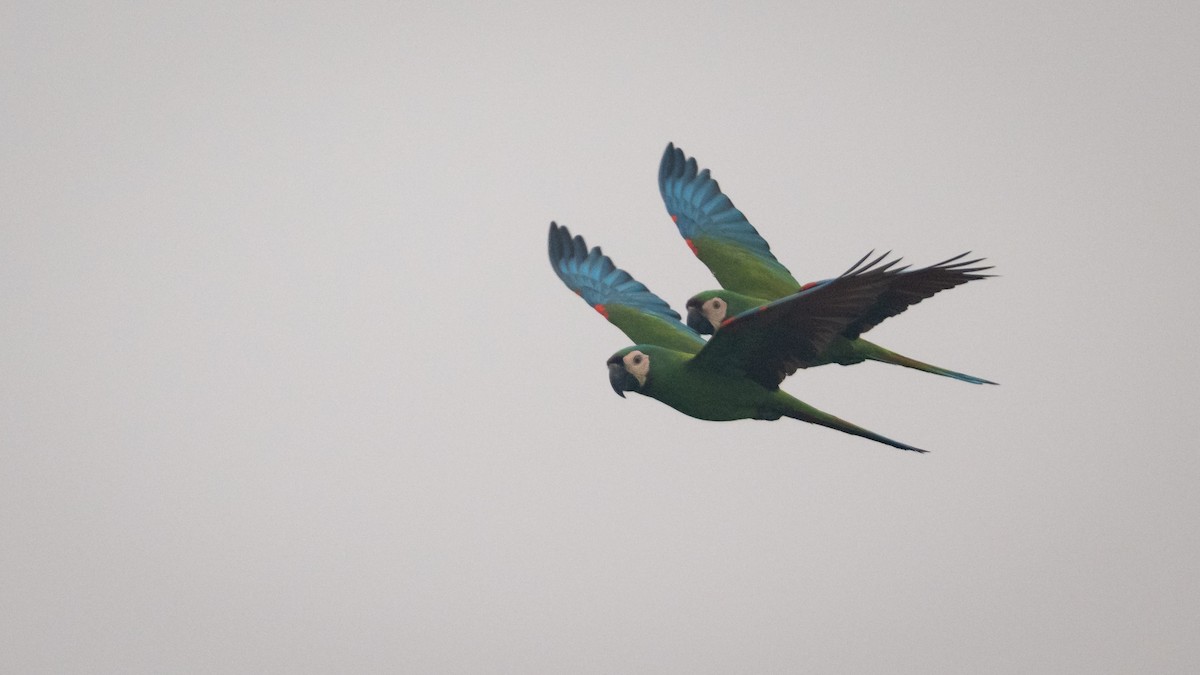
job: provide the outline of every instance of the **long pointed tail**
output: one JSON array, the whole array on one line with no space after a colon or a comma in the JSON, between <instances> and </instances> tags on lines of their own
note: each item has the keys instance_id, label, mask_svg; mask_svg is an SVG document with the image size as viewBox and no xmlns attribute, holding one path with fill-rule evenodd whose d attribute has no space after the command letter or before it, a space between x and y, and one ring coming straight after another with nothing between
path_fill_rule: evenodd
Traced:
<instances>
[{"instance_id":1,"label":"long pointed tail","mask_svg":"<svg viewBox=\"0 0 1200 675\"><path fill-rule=\"evenodd\" d=\"M823 426L850 434L858 436L904 450L924 453L928 451L885 437L817 409L789 395L784 394L787 406L782 415L802 421Z\"/></svg>"},{"instance_id":2,"label":"long pointed tail","mask_svg":"<svg viewBox=\"0 0 1200 675\"><path fill-rule=\"evenodd\" d=\"M999 384L992 381L925 363L891 351L860 338L855 346L858 353L868 359L891 364L902 366L975 384Z\"/></svg>"}]
</instances>

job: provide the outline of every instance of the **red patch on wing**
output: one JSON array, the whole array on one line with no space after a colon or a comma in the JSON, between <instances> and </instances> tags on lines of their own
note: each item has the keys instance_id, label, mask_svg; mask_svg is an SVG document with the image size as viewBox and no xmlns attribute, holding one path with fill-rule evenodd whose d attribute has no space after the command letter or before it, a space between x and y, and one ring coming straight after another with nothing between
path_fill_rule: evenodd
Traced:
<instances>
[{"instance_id":1,"label":"red patch on wing","mask_svg":"<svg viewBox=\"0 0 1200 675\"><path fill-rule=\"evenodd\" d=\"M809 282L802 285L800 289L802 291L807 290L817 285L820 282Z\"/></svg>"},{"instance_id":2,"label":"red patch on wing","mask_svg":"<svg viewBox=\"0 0 1200 675\"><path fill-rule=\"evenodd\" d=\"M733 322L736 317L732 317L734 318L728 318L721 322L721 327L723 327L727 326Z\"/></svg>"},{"instance_id":3,"label":"red patch on wing","mask_svg":"<svg viewBox=\"0 0 1200 675\"><path fill-rule=\"evenodd\" d=\"M592 307L607 320L609 316L607 309L604 304L597 304Z\"/></svg>"},{"instance_id":4,"label":"red patch on wing","mask_svg":"<svg viewBox=\"0 0 1200 675\"><path fill-rule=\"evenodd\" d=\"M685 239L686 244L694 255L699 256L699 252L697 247L691 239Z\"/></svg>"},{"instance_id":5,"label":"red patch on wing","mask_svg":"<svg viewBox=\"0 0 1200 675\"><path fill-rule=\"evenodd\" d=\"M677 223L678 221L678 215L674 214L670 214L671 219L673 223Z\"/></svg>"}]
</instances>

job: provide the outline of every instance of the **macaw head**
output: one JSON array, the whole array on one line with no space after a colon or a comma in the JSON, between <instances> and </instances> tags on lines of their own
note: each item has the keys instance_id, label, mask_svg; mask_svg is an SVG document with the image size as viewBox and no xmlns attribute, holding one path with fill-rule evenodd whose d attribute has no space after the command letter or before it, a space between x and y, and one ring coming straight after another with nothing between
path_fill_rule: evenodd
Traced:
<instances>
[{"instance_id":1,"label":"macaw head","mask_svg":"<svg viewBox=\"0 0 1200 675\"><path fill-rule=\"evenodd\" d=\"M640 346L632 346L621 350L610 357L607 362L610 383L616 393L624 399L624 391L641 392L645 386L649 377L651 356Z\"/></svg>"},{"instance_id":2,"label":"macaw head","mask_svg":"<svg viewBox=\"0 0 1200 675\"><path fill-rule=\"evenodd\" d=\"M725 290L709 290L694 295L686 302L687 316L687 325L702 335L712 335L727 320L747 310L766 304L766 301Z\"/></svg>"}]
</instances>

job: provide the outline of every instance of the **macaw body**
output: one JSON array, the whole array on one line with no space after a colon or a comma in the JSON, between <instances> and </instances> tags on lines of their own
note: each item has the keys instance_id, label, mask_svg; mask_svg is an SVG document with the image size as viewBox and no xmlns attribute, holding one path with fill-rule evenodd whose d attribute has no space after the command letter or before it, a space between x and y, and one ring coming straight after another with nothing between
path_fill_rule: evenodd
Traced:
<instances>
[{"instance_id":1,"label":"macaw body","mask_svg":"<svg viewBox=\"0 0 1200 675\"><path fill-rule=\"evenodd\" d=\"M638 387L617 388L617 373L610 358L610 381L619 394L630 389L651 396L692 417L708 420L760 419L773 420L785 415L908 450L924 451L874 433L808 405L779 390L780 381L827 349L847 325L859 320L899 274L895 261L881 264L883 256L864 264L866 256L841 276L730 319L720 334L707 341L686 325L666 303L614 263L597 247L589 249L581 236L572 237L567 229L551 222L548 247L551 266L565 285L638 344L617 353L629 357L629 376Z\"/></svg>"},{"instance_id":2,"label":"macaw body","mask_svg":"<svg viewBox=\"0 0 1200 675\"><path fill-rule=\"evenodd\" d=\"M810 287L815 284L800 284L770 251L769 245L722 191L707 169L700 171L694 158L686 158L682 151L669 143L660 162L659 187L667 210L690 249L709 269L723 288L699 293L688 300L688 325L702 334L711 334L720 329L722 322L738 314ZM842 338L829 343L829 352L800 367L813 367L833 363L850 365L872 360L903 366L976 384L996 384L991 381L921 362L896 353L862 339L859 335L886 318L897 314L942 290L991 275L979 274L990 267L971 267L980 260L962 260L964 254L932 266L896 275L889 293L883 294L867 319L850 326Z\"/></svg>"},{"instance_id":3,"label":"macaw body","mask_svg":"<svg viewBox=\"0 0 1200 675\"><path fill-rule=\"evenodd\" d=\"M823 426L905 450L920 452L926 451L875 433L815 408L779 389L770 389L748 378L696 364L696 356L653 345L636 345L619 350L609 360L610 382L617 393L623 396L625 391L633 391L655 399L686 415L703 420L720 421L751 419L771 421L786 417ZM640 380L635 374L642 362L648 366ZM642 359L636 365L633 359Z\"/></svg>"}]
</instances>

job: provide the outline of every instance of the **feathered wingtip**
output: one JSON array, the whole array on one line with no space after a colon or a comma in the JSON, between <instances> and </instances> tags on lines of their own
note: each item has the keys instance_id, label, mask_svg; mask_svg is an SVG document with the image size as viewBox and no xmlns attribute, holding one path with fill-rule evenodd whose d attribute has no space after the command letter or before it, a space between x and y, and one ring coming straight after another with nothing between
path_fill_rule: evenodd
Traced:
<instances>
[{"instance_id":1,"label":"feathered wingtip","mask_svg":"<svg viewBox=\"0 0 1200 675\"><path fill-rule=\"evenodd\" d=\"M968 260L960 260L972 254L970 250L955 256L923 269L951 271L963 276L964 280L973 280L1000 276L995 274L979 274L984 271L994 269L993 265L970 267L986 261L985 256Z\"/></svg>"},{"instance_id":2,"label":"feathered wingtip","mask_svg":"<svg viewBox=\"0 0 1200 675\"><path fill-rule=\"evenodd\" d=\"M549 260L555 271L561 276L560 267L561 262L567 259L582 259L587 257L589 251L583 238L577 235L573 237L565 226L560 226L553 220L549 225L548 246ZM596 254L602 255L600 248L596 247Z\"/></svg>"},{"instance_id":3,"label":"feathered wingtip","mask_svg":"<svg viewBox=\"0 0 1200 675\"><path fill-rule=\"evenodd\" d=\"M665 302L627 272L621 269L597 246L589 249L583 237L579 235L572 236L567 227L551 221L548 238L548 250L551 266L564 284L592 306L614 302L633 307L643 312L672 321L680 321L682 317Z\"/></svg>"},{"instance_id":4,"label":"feathered wingtip","mask_svg":"<svg viewBox=\"0 0 1200 675\"><path fill-rule=\"evenodd\" d=\"M886 273L897 274L908 269L910 265L906 265L895 269L891 269L903 260L900 256L880 266L881 262L891 255L892 251L888 251L880 255L869 262L865 262L876 252L873 249L863 256L840 276L855 276L868 273Z\"/></svg>"},{"instance_id":5,"label":"feathered wingtip","mask_svg":"<svg viewBox=\"0 0 1200 675\"><path fill-rule=\"evenodd\" d=\"M665 149L659 165L658 180L660 191L665 191L666 181L671 178L687 182L695 178L698 173L698 165L694 158L688 158L681 149L676 147L673 142L669 142Z\"/></svg>"}]
</instances>

